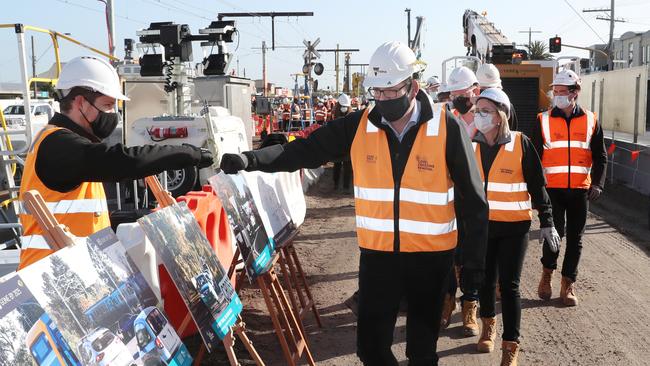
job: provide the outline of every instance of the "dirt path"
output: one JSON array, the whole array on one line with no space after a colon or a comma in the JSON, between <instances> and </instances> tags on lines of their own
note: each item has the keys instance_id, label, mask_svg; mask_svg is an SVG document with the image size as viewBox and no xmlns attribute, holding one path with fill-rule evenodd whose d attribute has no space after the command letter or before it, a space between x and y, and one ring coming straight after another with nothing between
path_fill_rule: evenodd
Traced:
<instances>
[{"instance_id":1,"label":"dirt path","mask_svg":"<svg viewBox=\"0 0 650 366\"><path fill-rule=\"evenodd\" d=\"M554 299L547 303L537 299L536 288L541 270L539 259L542 252L537 240L537 229L532 232L521 284L523 310L520 365L647 365L647 351L650 345L650 323L646 320L650 309L650 260L645 250L650 247L650 241L645 221L636 224L609 207L616 202L625 212L625 205L621 205L618 196L604 198L593 210L610 218L627 234L623 234L594 213L589 214L577 290L581 304L575 308L563 308L557 298L560 279L558 273L554 278ZM357 288L358 251L355 238L353 200L350 194L332 193L331 172L328 168L324 177L307 195L307 218L295 243L310 282L324 323L323 330L316 327L313 317L307 315L305 322L312 351L319 365L360 365L355 353L356 319L343 303ZM245 309L243 316L248 325L250 336L267 365L285 365L282 353L274 333L259 291L252 288L245 288L241 294ZM449 328L441 333L438 348L441 365L498 365L501 353L479 354L474 350L477 337L465 338L460 337L460 316L455 312ZM394 353L405 366L405 318L401 316L396 327ZM218 364L216 355L211 355L209 365Z\"/></svg>"}]
</instances>

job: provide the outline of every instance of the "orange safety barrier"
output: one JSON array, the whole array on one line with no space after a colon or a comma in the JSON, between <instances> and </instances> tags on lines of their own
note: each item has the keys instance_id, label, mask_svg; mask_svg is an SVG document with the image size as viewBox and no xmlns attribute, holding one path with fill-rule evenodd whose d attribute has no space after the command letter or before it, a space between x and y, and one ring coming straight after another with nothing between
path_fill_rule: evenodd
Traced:
<instances>
[{"instance_id":1,"label":"orange safety barrier","mask_svg":"<svg viewBox=\"0 0 650 366\"><path fill-rule=\"evenodd\" d=\"M188 192L185 196L181 196L175 199L179 202L185 202L194 215L198 223L216 254L222 266L227 270L230 266L233 256L231 232L227 215L211 186L205 185L201 191ZM164 309L171 323L175 329L183 329L179 336L183 338L197 334L198 330L194 322L190 322L183 328L182 323L187 318L188 310L181 296L164 266L162 263L159 267L159 273L161 296L164 300ZM231 279L234 288L236 284L234 273Z\"/></svg>"}]
</instances>

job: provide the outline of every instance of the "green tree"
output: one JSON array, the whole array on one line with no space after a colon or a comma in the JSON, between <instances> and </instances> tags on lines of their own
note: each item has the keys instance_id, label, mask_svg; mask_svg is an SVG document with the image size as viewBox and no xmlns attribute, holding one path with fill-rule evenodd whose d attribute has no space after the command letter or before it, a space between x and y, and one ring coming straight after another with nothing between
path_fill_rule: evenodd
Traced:
<instances>
[{"instance_id":1,"label":"green tree","mask_svg":"<svg viewBox=\"0 0 650 366\"><path fill-rule=\"evenodd\" d=\"M553 55L547 52L547 47L546 43L542 41L537 40L532 42L529 46L525 46L528 48L528 56L530 60L550 60L555 59Z\"/></svg>"}]
</instances>

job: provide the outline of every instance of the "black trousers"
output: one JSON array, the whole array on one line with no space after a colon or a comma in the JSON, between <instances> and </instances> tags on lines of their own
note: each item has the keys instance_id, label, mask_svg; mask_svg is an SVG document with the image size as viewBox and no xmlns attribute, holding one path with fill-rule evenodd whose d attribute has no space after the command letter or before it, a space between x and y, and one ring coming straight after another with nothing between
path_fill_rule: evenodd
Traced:
<instances>
[{"instance_id":1,"label":"black trousers","mask_svg":"<svg viewBox=\"0 0 650 366\"><path fill-rule=\"evenodd\" d=\"M504 341L519 341L521 312L521 305L519 285L524 259L528 244L529 234L525 233L489 238L486 256L486 268L484 284L479 291L480 301L479 315L483 318L495 316L496 297L495 293L496 289L497 277L500 285L503 323L504 331L502 337Z\"/></svg>"},{"instance_id":2,"label":"black trousers","mask_svg":"<svg viewBox=\"0 0 650 366\"><path fill-rule=\"evenodd\" d=\"M394 329L399 309L400 301L404 295L408 303L406 330L406 355L409 360L409 365L437 365L438 359L436 349L447 277L451 271L453 260L453 250L443 252L407 253L378 252L362 251L360 258L359 273L359 307L357 337L357 354L364 365L370 366L399 365L391 350Z\"/></svg>"},{"instance_id":3,"label":"black trousers","mask_svg":"<svg viewBox=\"0 0 650 366\"><path fill-rule=\"evenodd\" d=\"M333 169L333 175L334 187L338 189L341 175L341 170L343 170L343 188L345 189L349 188L352 178L352 165L350 160L339 162L335 162Z\"/></svg>"},{"instance_id":4,"label":"black trousers","mask_svg":"<svg viewBox=\"0 0 650 366\"><path fill-rule=\"evenodd\" d=\"M574 281L576 280L578 272L578 266L580 259L582 248L582 238L585 228L588 206L587 190L583 189L557 189L549 188L547 190L551 200L552 206L554 225L559 234L562 238L566 237L566 247L564 259L562 266L562 275ZM557 267L557 260L559 253L552 253L545 242L543 249L543 254L541 261L545 268L555 270Z\"/></svg>"},{"instance_id":5,"label":"black trousers","mask_svg":"<svg viewBox=\"0 0 650 366\"><path fill-rule=\"evenodd\" d=\"M447 293L451 295L455 298L459 284L457 283L457 279L454 272L452 271L447 281ZM461 300L461 305L463 301L479 301L479 296L478 291L472 291L468 292L462 292L460 300ZM462 266L462 252L463 244L460 240L455 250L454 261L455 266ZM462 220L459 220L457 230L458 228L458 237L463 239L464 235L464 225ZM458 210L457 212L457 217L459 217ZM461 275L462 277L462 270Z\"/></svg>"}]
</instances>

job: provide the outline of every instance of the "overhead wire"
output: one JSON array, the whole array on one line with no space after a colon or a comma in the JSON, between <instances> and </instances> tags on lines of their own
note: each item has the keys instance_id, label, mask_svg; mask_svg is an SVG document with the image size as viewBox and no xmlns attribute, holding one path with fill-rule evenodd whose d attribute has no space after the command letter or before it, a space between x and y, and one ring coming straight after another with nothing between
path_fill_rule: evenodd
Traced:
<instances>
[{"instance_id":1,"label":"overhead wire","mask_svg":"<svg viewBox=\"0 0 650 366\"><path fill-rule=\"evenodd\" d=\"M598 33L582 16L569 2L568 0L564 0L564 1L574 12L596 35L603 43L607 43Z\"/></svg>"}]
</instances>

